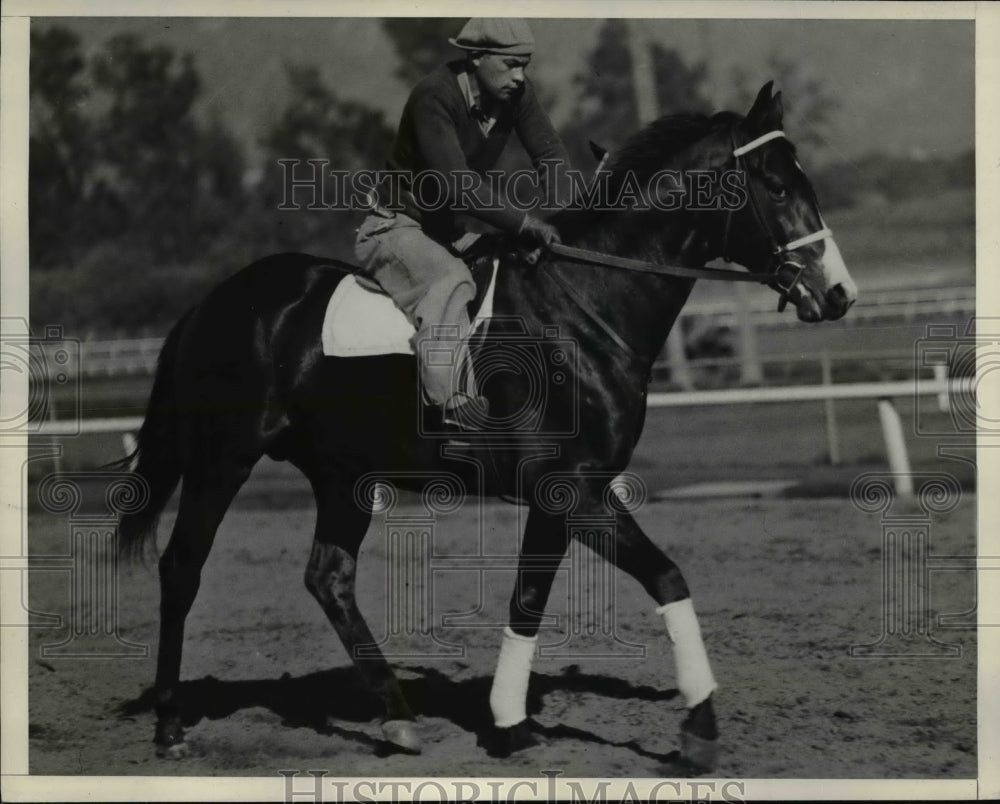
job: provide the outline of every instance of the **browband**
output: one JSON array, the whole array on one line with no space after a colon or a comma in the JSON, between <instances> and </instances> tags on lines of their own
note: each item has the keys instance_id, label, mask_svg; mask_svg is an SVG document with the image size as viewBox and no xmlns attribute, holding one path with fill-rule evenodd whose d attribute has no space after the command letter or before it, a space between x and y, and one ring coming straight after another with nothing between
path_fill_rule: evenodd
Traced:
<instances>
[{"instance_id":1,"label":"browband","mask_svg":"<svg viewBox=\"0 0 1000 804\"><path fill-rule=\"evenodd\" d=\"M783 138L787 135L781 130L776 130L767 133L749 142L744 145L734 149L733 154L734 157L739 157L751 151L764 144L777 138Z\"/></svg>"}]
</instances>

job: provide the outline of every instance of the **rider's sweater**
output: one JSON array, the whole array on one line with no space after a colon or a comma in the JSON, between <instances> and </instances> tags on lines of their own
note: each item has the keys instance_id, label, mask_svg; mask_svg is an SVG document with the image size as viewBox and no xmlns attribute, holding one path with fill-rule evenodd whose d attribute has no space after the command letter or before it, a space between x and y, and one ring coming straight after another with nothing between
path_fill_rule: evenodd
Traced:
<instances>
[{"instance_id":1,"label":"rider's sweater","mask_svg":"<svg viewBox=\"0 0 1000 804\"><path fill-rule=\"evenodd\" d=\"M475 179L477 185L463 194L464 212L508 232L517 232L527 210L515 208L482 178L498 161L511 132L515 131L545 183L554 178L542 165L542 160L558 160L568 167L568 156L547 115L541 107L532 83L526 79L522 90L507 103L498 103L490 118L480 106L475 77L465 71L465 62L457 61L442 66L418 82L407 100L387 162L389 171L402 171L420 183L415 194L403 180L398 200L404 212L419 221L427 234L442 242L453 239L458 233L455 219L456 191L461 193L454 171L474 171L477 177L466 179L466 186ZM448 195L439 209L421 208L418 199L433 202L442 187ZM441 174L445 180L419 180L419 173L430 170ZM383 203L388 202L384 188L380 194Z\"/></svg>"}]
</instances>

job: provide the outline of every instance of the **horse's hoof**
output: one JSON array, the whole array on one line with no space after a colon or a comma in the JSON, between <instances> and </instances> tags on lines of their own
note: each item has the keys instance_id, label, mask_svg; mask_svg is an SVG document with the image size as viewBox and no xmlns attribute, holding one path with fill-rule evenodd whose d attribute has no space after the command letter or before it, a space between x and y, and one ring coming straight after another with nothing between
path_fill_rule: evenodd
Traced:
<instances>
[{"instance_id":1,"label":"horse's hoof","mask_svg":"<svg viewBox=\"0 0 1000 804\"><path fill-rule=\"evenodd\" d=\"M389 720L382 724L383 735L386 741L396 748L411 754L419 754L421 750L421 744L414 721L408 720Z\"/></svg>"},{"instance_id":2,"label":"horse's hoof","mask_svg":"<svg viewBox=\"0 0 1000 804\"><path fill-rule=\"evenodd\" d=\"M181 760L189 755L189 749L186 742L180 742L169 746L159 745L156 746L156 755L160 758L175 760Z\"/></svg>"},{"instance_id":3,"label":"horse's hoof","mask_svg":"<svg viewBox=\"0 0 1000 804\"><path fill-rule=\"evenodd\" d=\"M178 760L185 758L189 752L179 717L174 716L161 718L156 725L154 740L157 757Z\"/></svg>"},{"instance_id":4,"label":"horse's hoof","mask_svg":"<svg viewBox=\"0 0 1000 804\"><path fill-rule=\"evenodd\" d=\"M717 765L718 757L718 744L717 740L700 737L682 729L681 737L680 761L689 766L698 775L714 771Z\"/></svg>"},{"instance_id":5,"label":"horse's hoof","mask_svg":"<svg viewBox=\"0 0 1000 804\"><path fill-rule=\"evenodd\" d=\"M496 758L506 758L515 752L531 747L539 745L540 741L532 731L532 722L529 718L511 727L502 728L494 727L478 739L477 745L484 748L489 756Z\"/></svg>"}]
</instances>

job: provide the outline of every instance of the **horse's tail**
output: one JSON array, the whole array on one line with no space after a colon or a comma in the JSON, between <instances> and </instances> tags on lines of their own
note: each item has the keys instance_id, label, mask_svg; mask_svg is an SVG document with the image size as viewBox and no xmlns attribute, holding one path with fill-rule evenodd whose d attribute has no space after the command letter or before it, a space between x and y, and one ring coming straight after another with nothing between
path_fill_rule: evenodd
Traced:
<instances>
[{"instance_id":1,"label":"horse's tail","mask_svg":"<svg viewBox=\"0 0 1000 804\"><path fill-rule=\"evenodd\" d=\"M137 448L120 463L134 466L133 473L144 487L145 504L139 510L124 515L119 522L119 550L124 557L131 558L142 557L148 544L155 544L156 531L160 516L181 479L181 466L174 377L182 331L190 312L175 325L166 338L157 362L157 367L145 418L138 435Z\"/></svg>"}]
</instances>

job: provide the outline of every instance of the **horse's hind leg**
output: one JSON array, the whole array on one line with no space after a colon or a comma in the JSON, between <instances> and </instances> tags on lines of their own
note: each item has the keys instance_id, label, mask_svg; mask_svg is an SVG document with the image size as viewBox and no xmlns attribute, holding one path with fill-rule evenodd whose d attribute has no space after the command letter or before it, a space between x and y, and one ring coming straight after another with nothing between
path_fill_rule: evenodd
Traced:
<instances>
[{"instance_id":1,"label":"horse's hind leg","mask_svg":"<svg viewBox=\"0 0 1000 804\"><path fill-rule=\"evenodd\" d=\"M421 750L413 714L403 696L397 679L381 652L356 602L355 585L358 552L371 520L371 507L361 507L361 501L354 499L352 484L342 479L313 480L318 509L315 538L305 575L305 585L322 607L355 665L386 707L382 731L387 741L406 752L417 753Z\"/></svg>"},{"instance_id":2,"label":"horse's hind leg","mask_svg":"<svg viewBox=\"0 0 1000 804\"><path fill-rule=\"evenodd\" d=\"M181 721L181 707L177 696L185 622L200 586L201 571L210 551L218 527L232 500L250 473L254 462L249 461L214 468L210 471L185 473L177 518L168 545L159 561L161 592L161 614L159 648L155 689L157 721L155 739L158 755L181 759L187 752Z\"/></svg>"}]
</instances>

